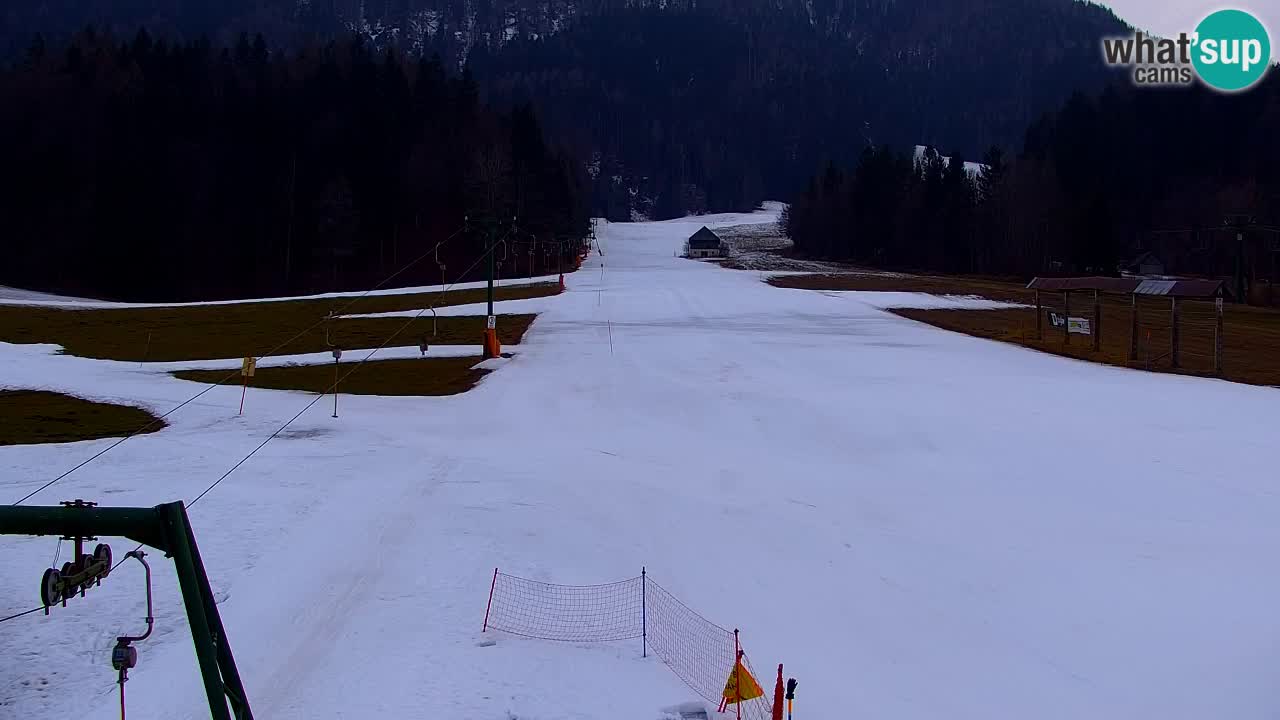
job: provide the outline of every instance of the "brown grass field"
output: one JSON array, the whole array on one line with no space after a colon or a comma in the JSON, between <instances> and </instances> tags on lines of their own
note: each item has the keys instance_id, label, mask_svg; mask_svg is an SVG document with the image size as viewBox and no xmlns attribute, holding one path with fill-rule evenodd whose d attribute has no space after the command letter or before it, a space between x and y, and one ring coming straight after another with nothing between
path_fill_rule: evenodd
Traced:
<instances>
[{"instance_id":1,"label":"brown grass field","mask_svg":"<svg viewBox=\"0 0 1280 720\"><path fill-rule=\"evenodd\" d=\"M151 433L164 428L167 424L144 409L130 406L95 402L53 392L28 390L0 390L0 445L55 443L123 436L135 432Z\"/></svg>"},{"instance_id":2,"label":"brown grass field","mask_svg":"<svg viewBox=\"0 0 1280 720\"><path fill-rule=\"evenodd\" d=\"M341 362L338 368L339 394L399 396L441 396L459 394L472 388L488 371L472 368L483 360L477 356L467 357L373 360L360 365L356 362ZM248 383L249 387L324 393L330 392L334 382L335 369L333 364L260 367ZM230 373L226 370L186 370L172 373L176 377L197 382L240 385L243 379L238 372Z\"/></svg>"},{"instance_id":3,"label":"brown grass field","mask_svg":"<svg viewBox=\"0 0 1280 720\"><path fill-rule=\"evenodd\" d=\"M68 309L40 306L0 305L0 342L59 344L69 354L89 358L128 361L183 361L259 356L273 350L275 355L327 351L332 343L352 353L377 347L389 339L388 347L414 346L425 338L432 344L481 344L485 322L484 316L440 317L435 323L429 312L416 319L405 317L341 319L333 321L328 338L322 320L332 309L346 314L392 312L484 302L484 288L435 293L186 306L134 308ZM127 435L146 425L155 417L140 408L92 402L53 392L22 390L0 390L0 445L75 441ZM472 369L480 357L371 361L344 379L340 392L356 394L440 396L459 393L471 388L487 371ZM333 385L333 365L260 368L250 383L254 387L325 392ZM517 344L535 318L534 314L500 315L497 324L500 343ZM555 283L497 288L496 300L544 297L559 292ZM199 382L240 384L239 372L194 370L175 373L178 377ZM342 363L341 372L345 376L356 363ZM166 426L160 421L146 430L151 433Z\"/></svg>"},{"instance_id":4,"label":"brown grass field","mask_svg":"<svg viewBox=\"0 0 1280 720\"><path fill-rule=\"evenodd\" d=\"M371 296L355 300L344 298L148 308L71 309L10 305L0 306L0 342L60 344L70 354L90 358L129 361L178 361L259 356L288 341L273 354L290 354L325 351L329 348L321 320L333 309L349 314L414 310L434 303L436 307L484 302L484 288L435 293ZM432 315L429 311L401 332L409 318L346 319L333 321L331 339L339 348L374 348L399 331L391 346L412 346L433 333ZM440 317L433 344L480 344L483 335L484 316ZM499 338L504 345L517 343L533 320L534 315L505 315L498 319ZM549 296L559 292L556 283L498 288L497 301ZM290 341L299 332L314 325L309 331Z\"/></svg>"},{"instance_id":5,"label":"brown grass field","mask_svg":"<svg viewBox=\"0 0 1280 720\"><path fill-rule=\"evenodd\" d=\"M1213 376L1214 312L1211 301L1184 301L1181 322L1181 362L1178 370L1170 367L1171 321L1168 298L1146 297L1139 298L1139 349L1137 361L1129 361L1131 336L1130 297L1103 295L1101 348L1094 352L1092 336L1072 335L1067 345L1060 329L1051 328L1047 320L1043 320L1043 339L1036 338L1036 313L1034 307L996 310L893 310L896 314L946 329L1088 361L1165 372ZM1223 377L1231 381L1259 385L1280 386L1280 310L1227 303L1224 310ZM990 279L907 275L843 274L776 277L768 282L777 287L823 290L899 291L982 296L994 300L1034 304L1034 293L1019 283ZM1071 316L1093 317L1092 299L1087 293L1072 293ZM1061 311L1061 294L1042 293L1042 305Z\"/></svg>"}]
</instances>

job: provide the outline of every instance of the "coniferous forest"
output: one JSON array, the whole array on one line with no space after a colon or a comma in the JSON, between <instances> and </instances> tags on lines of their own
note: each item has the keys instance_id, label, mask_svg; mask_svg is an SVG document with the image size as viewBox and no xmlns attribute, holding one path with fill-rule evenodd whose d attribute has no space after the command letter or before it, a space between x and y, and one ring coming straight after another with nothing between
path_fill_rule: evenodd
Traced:
<instances>
[{"instance_id":1,"label":"coniferous forest","mask_svg":"<svg viewBox=\"0 0 1280 720\"><path fill-rule=\"evenodd\" d=\"M522 236L543 240L584 234L588 214L581 163L548 142L530 105L502 112L486 106L471 75L450 72L439 59L409 58L395 50L376 52L360 39L328 42L289 52L271 52L260 36L222 49L204 41L172 45L143 31L126 43L86 30L63 49L36 45L0 78L0 208L5 238L0 283L65 293L133 300L216 299L368 288L448 237L438 256L457 276L483 252L480 233L457 233L467 216L517 217ZM433 256L396 279L400 285L439 283L440 272Z\"/></svg>"},{"instance_id":2,"label":"coniferous forest","mask_svg":"<svg viewBox=\"0 0 1280 720\"><path fill-rule=\"evenodd\" d=\"M594 211L615 220L749 209L764 199L786 198L801 188L816 166L827 159L851 164L864 144L934 144L976 155L992 144L1015 144L1037 114L1055 108L1075 90L1097 91L1115 74L1101 65L1098 38L1126 28L1107 8L1072 0L591 0L570 3L563 0L397 0L393 2L266 0L233 0L212 5L143 0L41 0L0 11L0 62L29 45L34 32L48 32L50 45L61 45L69 30L93 24L127 40L142 26L174 43L206 37L233 46L239 31L261 32L270 53L289 52L314 45L318 38L359 36L375 51L393 47L411 57L439 54L451 75L470 67L482 101L502 110L532 102L550 132L582 161Z\"/></svg>"},{"instance_id":3,"label":"coniferous forest","mask_svg":"<svg viewBox=\"0 0 1280 720\"><path fill-rule=\"evenodd\" d=\"M1097 91L1116 75L1099 63L1096 38L1124 27L1105 8L1073 2L884 2L868 0L854 3L698 3L694 9L671 6L610 9L578 18L567 31L533 39L515 39L500 50L476 47L469 60L491 96L503 103L534 101L590 164L595 207L610 219L667 218L691 213L750 210L762 199L791 197L821 161L853 162L866 144L935 144L976 154L993 144L1014 144L1037 114L1057 107L1075 90Z\"/></svg>"},{"instance_id":4,"label":"coniferous forest","mask_svg":"<svg viewBox=\"0 0 1280 720\"><path fill-rule=\"evenodd\" d=\"M1128 29L1102 6L1070 0L666 0L493 0L402 0L381 4L263 0L205 5L138 2L42 0L0 10L0 199L7 248L0 283L137 299L279 294L364 287L461 227L463 216L489 204L543 237L579 233L592 213L617 220L748 210L767 198L792 202L787 224L800 253L888 267L971 273L1110 272L1129 253L1154 248L1176 272L1220 273L1234 260L1207 231L1231 211L1278 224L1277 72L1261 86L1232 97L1201 90L1139 89L1101 63L1099 39ZM441 251L449 267L465 267L476 251L467 238ZM1274 266L1276 253L1251 244L1250 267ZM958 162L912 155L915 144L934 146ZM980 175L959 171L962 160L986 163ZM430 262L403 280L433 280Z\"/></svg>"},{"instance_id":5,"label":"coniferous forest","mask_svg":"<svg viewBox=\"0 0 1280 720\"><path fill-rule=\"evenodd\" d=\"M878 266L957 273L1027 276L1050 272L1114 274L1122 260L1139 251L1153 250L1175 273L1229 274L1235 261L1234 234L1219 232L1226 214L1247 214L1263 225L1280 225L1280 76L1273 72L1250 91L1229 97L1202 88L1153 90L1114 86L1095 96L1077 94L1030 126L1017 154L993 148L981 157L966 157L957 151L948 164L932 148L915 162L911 154L880 145L866 147L855 164L822 167L789 207L785 223L799 253ZM1245 272L1252 277L1276 277L1274 242L1256 234L1244 249ZM966 174L963 160L984 163L983 169Z\"/></svg>"}]
</instances>

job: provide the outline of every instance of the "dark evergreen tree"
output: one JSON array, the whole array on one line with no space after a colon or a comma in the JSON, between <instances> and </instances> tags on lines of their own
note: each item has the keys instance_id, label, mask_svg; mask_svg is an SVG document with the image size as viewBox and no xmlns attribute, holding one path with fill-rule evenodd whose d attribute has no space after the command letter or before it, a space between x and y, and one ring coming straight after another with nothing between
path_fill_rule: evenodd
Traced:
<instances>
[{"instance_id":1,"label":"dark evergreen tree","mask_svg":"<svg viewBox=\"0 0 1280 720\"><path fill-rule=\"evenodd\" d=\"M1117 86L1092 97L1081 92L1028 126L1021 151L1012 160L997 146L984 153L982 167L966 172L959 151L946 161L930 147L915 162L882 149L864 150L852 174L851 202L829 188L840 171L827 165L810 181L808 190L794 195L785 226L800 253L887 267L947 272L1028 276L1045 273L1114 274L1125 256L1154 249L1171 272L1222 276L1231 274L1237 257L1232 234L1214 233L1228 213L1243 213L1263 224L1280 225L1280 142L1271 127L1280 120L1280 74L1272 73L1245 94L1224 95L1201 88L1154 90ZM1251 236L1242 259L1250 278L1280 282L1274 245L1260 233ZM908 168L901 176L889 169L896 165Z\"/></svg>"},{"instance_id":2,"label":"dark evergreen tree","mask_svg":"<svg viewBox=\"0 0 1280 720\"><path fill-rule=\"evenodd\" d=\"M6 263L0 264L0 283L66 293L134 300L196 300L367 288L446 238L454 237L439 251L455 282L466 267L483 273L478 236L454 236L468 213L513 218L545 238L580 237L586 230L587 210L579 162L546 141L531 105L506 116L483 104L470 74L450 78L438 59L412 63L395 50L377 52L360 40L309 46L296 53L271 53L261 37L242 36L230 49L215 49L206 40L174 45L143 30L123 44L87 31L62 53L34 48L25 62L0 73L0 211ZM440 282L435 262L425 262L396 278L407 285Z\"/></svg>"}]
</instances>

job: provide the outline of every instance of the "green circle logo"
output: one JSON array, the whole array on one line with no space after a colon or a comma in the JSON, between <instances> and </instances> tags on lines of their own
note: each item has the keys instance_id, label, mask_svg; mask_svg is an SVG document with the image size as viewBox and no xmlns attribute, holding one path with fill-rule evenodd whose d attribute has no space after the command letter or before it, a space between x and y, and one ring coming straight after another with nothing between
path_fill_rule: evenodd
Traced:
<instances>
[{"instance_id":1,"label":"green circle logo","mask_svg":"<svg viewBox=\"0 0 1280 720\"><path fill-rule=\"evenodd\" d=\"M1255 84L1267 70L1271 61L1271 49L1267 31L1260 21L1252 15L1239 9L1218 10L1204 18L1196 28L1197 37L1192 62L1202 80L1213 88L1228 92L1243 90Z\"/></svg>"}]
</instances>

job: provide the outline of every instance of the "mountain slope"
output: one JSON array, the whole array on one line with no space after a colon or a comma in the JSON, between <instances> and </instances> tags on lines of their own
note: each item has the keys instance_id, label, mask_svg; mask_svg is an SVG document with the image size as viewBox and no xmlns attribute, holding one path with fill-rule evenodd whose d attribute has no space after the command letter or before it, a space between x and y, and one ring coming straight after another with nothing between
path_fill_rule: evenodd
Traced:
<instances>
[{"instance_id":1,"label":"mountain slope","mask_svg":"<svg viewBox=\"0 0 1280 720\"><path fill-rule=\"evenodd\" d=\"M691 211L749 210L761 197L790 195L824 159L851 160L868 143L909 147L921 141L976 158L991 144L1014 145L1035 116L1059 105L1074 90L1095 90L1115 76L1099 62L1098 37L1123 31L1124 26L1106 9L1074 2L991 0L975 5L957 0L935 3L865 1L764 10L630 8L581 17L562 33L533 40L516 40L494 54L478 49L471 61L490 93L507 102L534 100L552 125L573 138L581 155L595 158L597 204L615 218L628 218L632 209L663 218Z\"/></svg>"},{"instance_id":2,"label":"mountain slope","mask_svg":"<svg viewBox=\"0 0 1280 720\"><path fill-rule=\"evenodd\" d=\"M503 104L532 100L555 130L590 164L597 209L616 219L634 214L666 217L695 211L748 210L764 197L789 195L825 159L851 161L866 144L932 144L975 157L992 144L1013 145L1033 118L1059 105L1074 90L1096 91L1113 75L1102 65L1098 39L1127 29L1108 9L1074 0L713 0L694 1L561 0L233 0L213 6L157 0L42 0L2 11L0 57L14 57L37 29L59 36L91 22L118 35L131 35L139 25L179 39L207 33L216 43L233 43L244 29L262 33L268 47L295 47L340 34L358 34L376 49L394 45L414 53L439 53L450 69L470 63L486 96Z\"/></svg>"}]
</instances>

